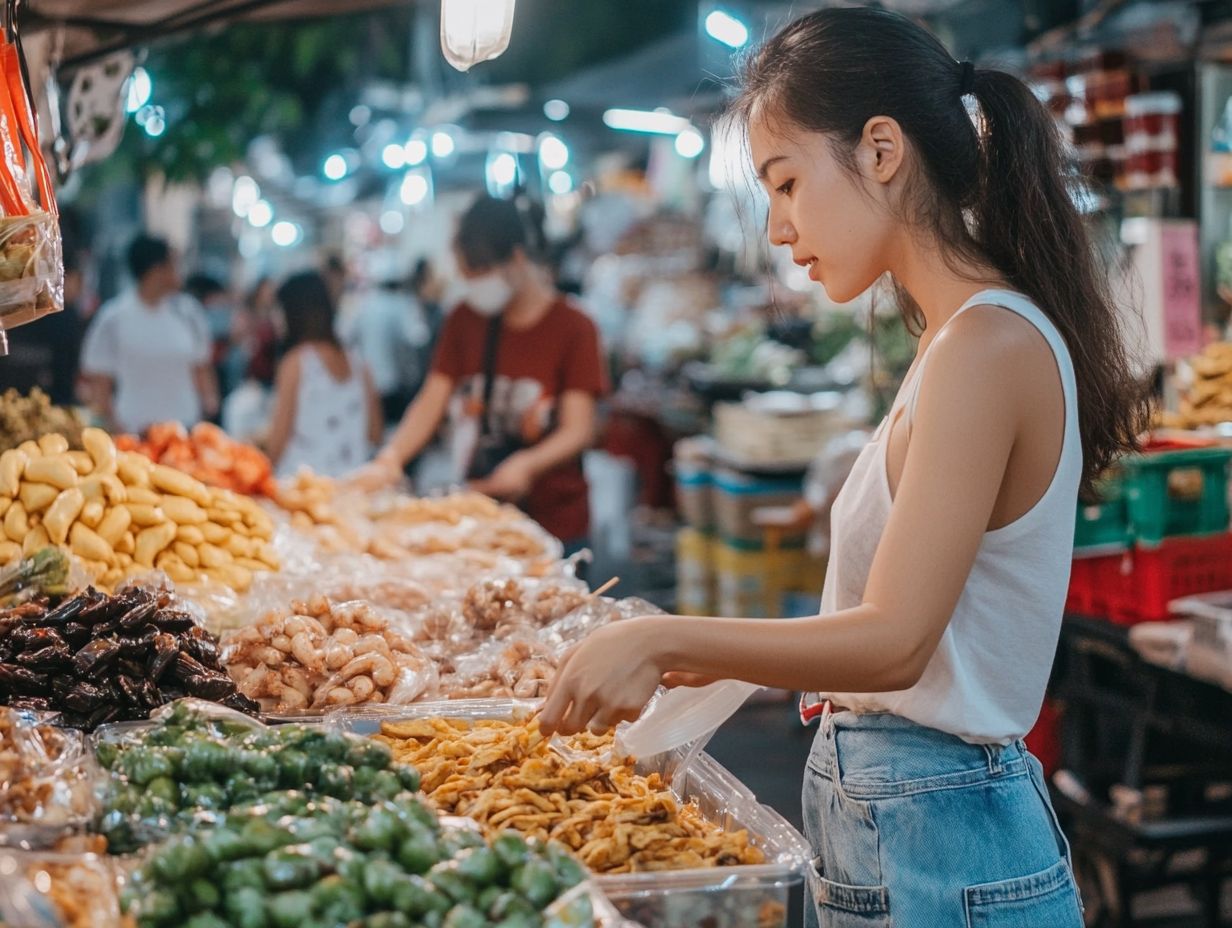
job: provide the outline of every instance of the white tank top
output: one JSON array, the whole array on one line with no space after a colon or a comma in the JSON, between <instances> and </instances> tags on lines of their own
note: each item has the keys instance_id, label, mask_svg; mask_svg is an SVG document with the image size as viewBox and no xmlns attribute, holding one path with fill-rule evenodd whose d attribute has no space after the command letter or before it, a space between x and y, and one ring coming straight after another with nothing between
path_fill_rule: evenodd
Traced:
<instances>
[{"instance_id":1,"label":"white tank top","mask_svg":"<svg viewBox=\"0 0 1232 928\"><path fill-rule=\"evenodd\" d=\"M882 693L829 693L822 696L859 713L887 712L975 743L1008 744L1028 733L1039 713L1055 653L1070 574L1077 493L1082 469L1075 380L1070 356L1062 336L1045 315L1022 294L986 289L969 299L950 320L975 305L992 305L1011 310L1037 327L1052 349L1061 378L1065 405L1064 437L1060 458L1050 485L1032 509L1014 522L985 533L970 573L941 641L917 684L907 690ZM891 411L858 458L832 509L832 547L822 599L822 615L861 605L872 560L890 514L892 502L887 473L887 432L900 408L910 422L927 356L927 348L900 390Z\"/></svg>"},{"instance_id":2,"label":"white tank top","mask_svg":"<svg viewBox=\"0 0 1232 928\"><path fill-rule=\"evenodd\" d=\"M295 417L291 437L278 465L278 476L292 476L304 466L323 476L340 477L366 462L370 455L367 399L364 384L362 363L354 353L347 353L350 375L343 381L336 380L312 346L301 352L301 370Z\"/></svg>"}]
</instances>

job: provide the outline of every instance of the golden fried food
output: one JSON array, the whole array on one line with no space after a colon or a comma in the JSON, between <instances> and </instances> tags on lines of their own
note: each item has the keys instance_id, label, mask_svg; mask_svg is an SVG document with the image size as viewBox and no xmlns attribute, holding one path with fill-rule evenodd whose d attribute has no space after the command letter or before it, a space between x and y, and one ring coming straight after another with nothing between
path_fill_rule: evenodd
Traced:
<instances>
[{"instance_id":1,"label":"golden fried food","mask_svg":"<svg viewBox=\"0 0 1232 928\"><path fill-rule=\"evenodd\" d=\"M476 721L437 718L384 723L377 738L390 747L397 761L414 764L421 773L423 793L444 813L469 816L491 833L510 828L526 836L563 842L593 871L601 874L684 869L764 863L764 853L751 845L747 831L727 832L703 818L695 804L679 804L658 774L638 775L630 758L606 760L612 749L613 737L585 734L570 740L571 759L561 755L539 731L537 721Z\"/></svg>"}]
</instances>

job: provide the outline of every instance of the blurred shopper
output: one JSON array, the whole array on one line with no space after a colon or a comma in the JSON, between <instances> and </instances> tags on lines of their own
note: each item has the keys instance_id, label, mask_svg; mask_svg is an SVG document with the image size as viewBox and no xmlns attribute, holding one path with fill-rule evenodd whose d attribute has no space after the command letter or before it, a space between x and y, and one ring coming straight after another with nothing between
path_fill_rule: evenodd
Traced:
<instances>
[{"instance_id":1,"label":"blurred shopper","mask_svg":"<svg viewBox=\"0 0 1232 928\"><path fill-rule=\"evenodd\" d=\"M588 490L581 463L582 453L593 444L596 428L596 400L608 389L594 324L555 290L528 255L526 231L513 203L483 196L461 218L454 243L458 266L465 280L466 298L445 321L429 378L378 459L355 476L361 486L376 487L397 480L405 463L419 453L446 420L456 479L469 481L475 490L522 505L530 515L574 550L586 544L589 531Z\"/></svg>"},{"instance_id":2,"label":"blurred shopper","mask_svg":"<svg viewBox=\"0 0 1232 928\"><path fill-rule=\"evenodd\" d=\"M421 347L420 356L420 368L423 373L422 378L415 388L415 394L421 388L427 376L444 321L445 313L443 305L446 281L432 261L425 257L418 260L410 278L410 286L412 294L419 303L427 331L427 339Z\"/></svg>"},{"instance_id":3,"label":"blurred shopper","mask_svg":"<svg viewBox=\"0 0 1232 928\"><path fill-rule=\"evenodd\" d=\"M166 241L143 234L136 237L127 251L128 265L135 285L102 306L86 334L82 355L82 371L90 380L90 390L97 414L112 427L137 434L153 423L177 420L188 427L219 412L218 386L210 360L211 341L208 323L199 304L181 291L176 255Z\"/></svg>"},{"instance_id":4,"label":"blurred shopper","mask_svg":"<svg viewBox=\"0 0 1232 928\"><path fill-rule=\"evenodd\" d=\"M189 276L185 283L185 291L199 303L204 310L211 340L211 360L222 396L228 393L238 384L227 369L226 364L232 345L235 309L228 290L220 280L208 274L198 273Z\"/></svg>"},{"instance_id":5,"label":"blurred shopper","mask_svg":"<svg viewBox=\"0 0 1232 928\"><path fill-rule=\"evenodd\" d=\"M340 325L340 337L346 346L359 353L367 366L380 399L385 425L398 422L426 376L427 368L422 355L422 346L428 342L429 334L422 309L401 280L387 279L378 288L362 295L354 313Z\"/></svg>"},{"instance_id":6,"label":"blurred shopper","mask_svg":"<svg viewBox=\"0 0 1232 928\"><path fill-rule=\"evenodd\" d=\"M279 475L290 475L305 467L325 476L340 476L363 464L383 434L380 405L370 377L358 355L345 353L336 334L336 308L326 282L318 272L303 272L288 279L276 293L287 326L283 357L279 363L275 382L273 410L267 449Z\"/></svg>"},{"instance_id":7,"label":"blurred shopper","mask_svg":"<svg viewBox=\"0 0 1232 928\"><path fill-rule=\"evenodd\" d=\"M272 384L277 360L278 331L276 297L276 285L270 277L261 277L249 291L233 318L230 350L226 364L228 380L233 382L252 378L264 383Z\"/></svg>"}]
</instances>

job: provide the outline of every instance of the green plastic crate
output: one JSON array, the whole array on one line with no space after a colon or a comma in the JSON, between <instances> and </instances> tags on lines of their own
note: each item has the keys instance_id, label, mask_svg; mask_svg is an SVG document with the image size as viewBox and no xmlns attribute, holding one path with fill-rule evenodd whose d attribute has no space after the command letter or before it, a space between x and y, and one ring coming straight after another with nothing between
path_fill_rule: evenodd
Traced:
<instances>
[{"instance_id":1,"label":"green plastic crate","mask_svg":"<svg viewBox=\"0 0 1232 928\"><path fill-rule=\"evenodd\" d=\"M1122 481L1134 543L1141 547L1156 547L1167 537L1211 535L1227 531L1229 526L1228 485L1232 448L1210 447L1144 453L1130 456L1122 462ZM1178 489L1180 482L1188 485Z\"/></svg>"},{"instance_id":2,"label":"green plastic crate","mask_svg":"<svg viewBox=\"0 0 1232 928\"><path fill-rule=\"evenodd\" d=\"M1129 521L1128 505L1119 479L1110 479L1102 482L1099 488L1100 498L1098 502L1090 503L1078 502L1075 526L1074 553L1076 557L1098 556L1125 551L1132 545L1133 538Z\"/></svg>"}]
</instances>

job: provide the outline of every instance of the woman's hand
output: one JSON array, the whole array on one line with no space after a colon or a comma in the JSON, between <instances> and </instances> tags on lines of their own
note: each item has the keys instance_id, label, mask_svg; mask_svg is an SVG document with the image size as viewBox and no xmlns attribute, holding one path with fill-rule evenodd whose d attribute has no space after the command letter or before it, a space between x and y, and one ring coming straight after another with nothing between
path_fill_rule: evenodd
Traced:
<instances>
[{"instance_id":1,"label":"woman's hand","mask_svg":"<svg viewBox=\"0 0 1232 928\"><path fill-rule=\"evenodd\" d=\"M661 663L665 654L671 618L648 616L604 627L593 633L566 655L550 688L539 718L540 729L546 733L574 734L589 728L610 729L620 722L637 718L658 687L666 669Z\"/></svg>"},{"instance_id":2,"label":"woman's hand","mask_svg":"<svg viewBox=\"0 0 1232 928\"><path fill-rule=\"evenodd\" d=\"M521 452L508 456L488 477L471 482L471 489L496 499L514 502L522 499L528 495L535 479L536 474L528 457L524 453Z\"/></svg>"},{"instance_id":3,"label":"woman's hand","mask_svg":"<svg viewBox=\"0 0 1232 928\"><path fill-rule=\"evenodd\" d=\"M383 455L379 455L374 460L346 476L344 482L350 487L366 492L370 492L386 488L398 482L402 475L401 470L392 459Z\"/></svg>"}]
</instances>

